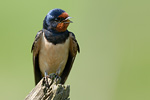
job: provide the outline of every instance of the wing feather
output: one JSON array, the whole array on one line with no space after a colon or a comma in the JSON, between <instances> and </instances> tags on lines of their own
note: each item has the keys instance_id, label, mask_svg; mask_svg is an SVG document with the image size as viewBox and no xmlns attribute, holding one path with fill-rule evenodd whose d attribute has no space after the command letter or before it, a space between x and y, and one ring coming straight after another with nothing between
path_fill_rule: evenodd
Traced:
<instances>
[{"instance_id":1,"label":"wing feather","mask_svg":"<svg viewBox=\"0 0 150 100\"><path fill-rule=\"evenodd\" d=\"M69 74L71 69L77 53L77 51L80 52L80 49L76 39L75 40L75 35L72 33L71 32L69 36L70 40L70 43L69 54L67 62L64 70L61 76L61 83L64 84Z\"/></svg>"},{"instance_id":2,"label":"wing feather","mask_svg":"<svg viewBox=\"0 0 150 100\"><path fill-rule=\"evenodd\" d=\"M42 29L41 31L38 32L35 38L35 42L34 40L32 47L31 52L33 52L33 60L34 70L35 84L36 84L40 81L42 77L39 66L39 53L41 40L43 33Z\"/></svg>"}]
</instances>

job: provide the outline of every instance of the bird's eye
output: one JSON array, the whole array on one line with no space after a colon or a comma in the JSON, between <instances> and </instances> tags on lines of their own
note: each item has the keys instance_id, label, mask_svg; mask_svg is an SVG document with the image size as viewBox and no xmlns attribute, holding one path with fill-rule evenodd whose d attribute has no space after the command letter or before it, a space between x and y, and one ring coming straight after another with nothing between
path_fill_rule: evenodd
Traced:
<instances>
[{"instance_id":1,"label":"bird's eye","mask_svg":"<svg viewBox=\"0 0 150 100\"><path fill-rule=\"evenodd\" d=\"M60 21L62 19L58 17L57 20Z\"/></svg>"},{"instance_id":2,"label":"bird's eye","mask_svg":"<svg viewBox=\"0 0 150 100\"><path fill-rule=\"evenodd\" d=\"M59 19L57 18L53 19L56 21L59 21Z\"/></svg>"},{"instance_id":3,"label":"bird's eye","mask_svg":"<svg viewBox=\"0 0 150 100\"><path fill-rule=\"evenodd\" d=\"M64 20L66 18L60 17L56 18L55 17L55 21L59 21L60 22Z\"/></svg>"}]
</instances>

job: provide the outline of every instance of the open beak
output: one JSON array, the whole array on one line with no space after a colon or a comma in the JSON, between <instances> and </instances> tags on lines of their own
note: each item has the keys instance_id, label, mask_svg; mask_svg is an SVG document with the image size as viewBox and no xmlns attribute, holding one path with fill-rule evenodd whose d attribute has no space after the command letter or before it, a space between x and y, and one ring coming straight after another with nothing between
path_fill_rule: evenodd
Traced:
<instances>
[{"instance_id":1,"label":"open beak","mask_svg":"<svg viewBox=\"0 0 150 100\"><path fill-rule=\"evenodd\" d=\"M73 17L68 17L62 22L65 23L74 23L68 19L72 18Z\"/></svg>"}]
</instances>

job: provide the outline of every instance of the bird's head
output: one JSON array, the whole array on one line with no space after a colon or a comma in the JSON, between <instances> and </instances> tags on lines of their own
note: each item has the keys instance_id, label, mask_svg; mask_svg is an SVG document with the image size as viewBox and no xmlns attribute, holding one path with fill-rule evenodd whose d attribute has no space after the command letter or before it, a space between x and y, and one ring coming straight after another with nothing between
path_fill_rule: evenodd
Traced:
<instances>
[{"instance_id":1,"label":"bird's head","mask_svg":"<svg viewBox=\"0 0 150 100\"><path fill-rule=\"evenodd\" d=\"M52 30L54 30L58 32L62 32L66 31L69 24L73 22L68 19L72 18L70 17L69 16L64 10L60 9L54 9L50 11L46 16L43 22L43 29Z\"/></svg>"}]
</instances>

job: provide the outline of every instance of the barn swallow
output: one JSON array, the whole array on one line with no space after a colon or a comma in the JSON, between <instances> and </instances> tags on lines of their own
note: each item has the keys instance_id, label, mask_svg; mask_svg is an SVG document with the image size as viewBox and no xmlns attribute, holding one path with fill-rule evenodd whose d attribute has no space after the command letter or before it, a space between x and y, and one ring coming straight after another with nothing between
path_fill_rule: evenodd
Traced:
<instances>
[{"instance_id":1,"label":"barn swallow","mask_svg":"<svg viewBox=\"0 0 150 100\"><path fill-rule=\"evenodd\" d=\"M72 21L70 21L70 17L71 18L64 10L60 9L53 9L48 13L43 21L43 29L38 32L33 43L31 51L33 54L33 62L34 68L35 84L37 84L41 79L41 78L46 76L47 75L54 73L60 77L61 79L60 83L63 84L64 84L69 74L76 56L77 52L80 52L79 46L76 39L74 34L71 32L67 30L67 28Z\"/></svg>"}]
</instances>

